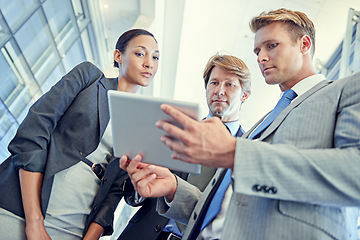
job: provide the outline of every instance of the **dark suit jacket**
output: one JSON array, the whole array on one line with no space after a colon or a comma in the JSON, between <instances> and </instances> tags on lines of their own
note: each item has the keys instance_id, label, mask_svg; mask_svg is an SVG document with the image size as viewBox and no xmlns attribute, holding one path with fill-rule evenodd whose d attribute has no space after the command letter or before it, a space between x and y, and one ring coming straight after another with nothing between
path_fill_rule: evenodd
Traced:
<instances>
[{"instance_id":1,"label":"dark suit jacket","mask_svg":"<svg viewBox=\"0 0 360 240\"><path fill-rule=\"evenodd\" d=\"M20 126L16 135L9 145L10 156L0 167L0 207L24 218L24 211L22 205L18 173L19 168L34 172L42 172L44 177L41 194L41 206L44 217L47 208L52 186L54 174L75 165L90 153L96 149L108 123L109 117L107 94L108 89L117 89L117 79L107 79L100 70L88 61L77 66L67 74L45 94L31 107L27 116ZM121 184L128 175L113 164L118 165L117 161L110 162L93 205L92 211L87 221L86 229L92 221L97 222L105 228L105 234L112 234L113 212L122 196Z\"/></svg>"},{"instance_id":2,"label":"dark suit jacket","mask_svg":"<svg viewBox=\"0 0 360 240\"><path fill-rule=\"evenodd\" d=\"M155 240L165 226L169 219L165 217L158 214L156 208L157 199L149 198L144 201L142 206L131 219L126 227L117 240ZM216 172L216 168L211 168L202 166L201 173L200 175L196 175L190 174L187 181L196 186L202 191L203 191ZM189 174L182 173L174 173L185 180ZM242 136L244 132L240 125L238 132L237 132L236 136L238 137ZM184 231L185 226L179 224L178 226L181 231ZM127 197L127 203L133 206L137 204L131 202ZM126 191L126 195L131 191L127 189Z\"/></svg>"}]
</instances>

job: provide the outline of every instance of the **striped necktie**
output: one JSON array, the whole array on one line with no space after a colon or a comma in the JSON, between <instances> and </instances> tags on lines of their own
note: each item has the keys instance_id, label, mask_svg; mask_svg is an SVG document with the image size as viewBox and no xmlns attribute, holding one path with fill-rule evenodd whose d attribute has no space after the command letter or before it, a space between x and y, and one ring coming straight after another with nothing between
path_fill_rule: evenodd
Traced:
<instances>
[{"instance_id":1,"label":"striped necktie","mask_svg":"<svg viewBox=\"0 0 360 240\"><path fill-rule=\"evenodd\" d=\"M259 137L266 129L276 118L291 102L297 95L292 89L288 89L290 90L285 91L283 95L275 107L267 117L254 131L248 138L251 139L255 139Z\"/></svg>"}]
</instances>

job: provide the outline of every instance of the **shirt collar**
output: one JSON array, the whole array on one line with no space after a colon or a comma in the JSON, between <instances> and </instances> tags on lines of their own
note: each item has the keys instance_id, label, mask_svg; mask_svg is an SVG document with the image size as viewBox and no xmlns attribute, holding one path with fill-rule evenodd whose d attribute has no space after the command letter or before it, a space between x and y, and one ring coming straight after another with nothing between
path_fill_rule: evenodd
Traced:
<instances>
[{"instance_id":1,"label":"shirt collar","mask_svg":"<svg viewBox=\"0 0 360 240\"><path fill-rule=\"evenodd\" d=\"M230 131L233 137L234 136L237 134L237 133L239 129L240 125L240 121L238 120L235 121L223 123L227 126ZM206 118L207 119L212 117L209 113Z\"/></svg>"},{"instance_id":2,"label":"shirt collar","mask_svg":"<svg viewBox=\"0 0 360 240\"><path fill-rule=\"evenodd\" d=\"M291 88L295 93L299 96L303 94L310 89L320 82L326 79L326 77L322 74L316 74L311 76L310 76L300 81L295 85Z\"/></svg>"}]
</instances>

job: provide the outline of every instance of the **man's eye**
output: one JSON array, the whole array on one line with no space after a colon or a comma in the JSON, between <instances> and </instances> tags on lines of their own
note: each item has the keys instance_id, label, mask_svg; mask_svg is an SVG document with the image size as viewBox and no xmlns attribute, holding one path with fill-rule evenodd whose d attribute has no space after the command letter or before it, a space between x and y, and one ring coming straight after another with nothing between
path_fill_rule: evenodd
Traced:
<instances>
[{"instance_id":1,"label":"man's eye","mask_svg":"<svg viewBox=\"0 0 360 240\"><path fill-rule=\"evenodd\" d=\"M272 43L274 44L270 44L269 47L270 49L274 48L279 44L275 43Z\"/></svg>"}]
</instances>

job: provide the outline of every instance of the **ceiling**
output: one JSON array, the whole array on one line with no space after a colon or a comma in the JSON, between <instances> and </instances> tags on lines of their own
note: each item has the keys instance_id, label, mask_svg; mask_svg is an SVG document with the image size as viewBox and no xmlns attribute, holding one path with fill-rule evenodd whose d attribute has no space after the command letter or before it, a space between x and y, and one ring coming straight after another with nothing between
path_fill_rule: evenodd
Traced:
<instances>
[{"instance_id":1,"label":"ceiling","mask_svg":"<svg viewBox=\"0 0 360 240\"><path fill-rule=\"evenodd\" d=\"M360 0L225 0L100 0L105 27L109 53L109 62L111 62L112 54L118 35L130 28L136 27L149 29L157 37L161 54L159 70L151 87L144 89L142 93L200 103L203 110L203 116L207 113L204 84L202 78L202 72L209 57L218 52L232 54L244 60L252 74L252 93L248 100L243 104L240 116L243 127L247 130L262 116L274 107L280 92L277 86L270 86L266 85L258 68L253 50L254 35L248 27L249 20L260 12L284 7L293 10L305 12L314 23L317 31L316 38L316 50L313 64L325 63L341 42L344 36L348 13L350 7L358 11L360 10ZM117 73L108 68L108 75Z\"/></svg>"}]
</instances>

